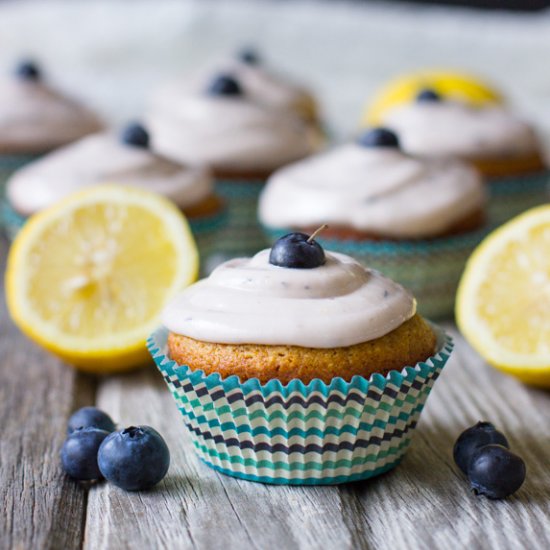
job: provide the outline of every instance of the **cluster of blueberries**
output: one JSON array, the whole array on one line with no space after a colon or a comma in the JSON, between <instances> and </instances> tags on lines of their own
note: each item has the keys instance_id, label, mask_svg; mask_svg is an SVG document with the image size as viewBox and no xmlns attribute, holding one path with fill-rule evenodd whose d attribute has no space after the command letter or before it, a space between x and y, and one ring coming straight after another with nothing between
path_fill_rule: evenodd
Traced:
<instances>
[{"instance_id":1,"label":"cluster of blueberries","mask_svg":"<svg viewBox=\"0 0 550 550\"><path fill-rule=\"evenodd\" d=\"M128 491L145 490L151 488L163 479L168 470L170 462L170 453L164 440L158 432L149 426L133 426L117 431L115 424L109 415L94 407L85 407L76 411L69 420L67 431L68 435L61 450L61 458L63 469L71 478L81 481L92 481L104 478L121 488Z\"/></svg>"},{"instance_id":2,"label":"cluster of blueberries","mask_svg":"<svg viewBox=\"0 0 550 550\"><path fill-rule=\"evenodd\" d=\"M454 446L453 454L455 463L468 478L472 489L477 494L481 494L493 499L505 498L518 490L524 482L526 474L526 468L523 460L509 450L509 445L506 437L489 422L480 422L461 433Z\"/></svg>"}]
</instances>

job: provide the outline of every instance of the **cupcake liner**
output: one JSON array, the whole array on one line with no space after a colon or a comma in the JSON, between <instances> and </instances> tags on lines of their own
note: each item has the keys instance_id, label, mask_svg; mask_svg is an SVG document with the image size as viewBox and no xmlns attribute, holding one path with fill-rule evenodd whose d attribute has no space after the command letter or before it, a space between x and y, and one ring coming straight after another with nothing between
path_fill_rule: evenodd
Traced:
<instances>
[{"instance_id":1,"label":"cupcake liner","mask_svg":"<svg viewBox=\"0 0 550 550\"><path fill-rule=\"evenodd\" d=\"M406 451L431 388L448 360L453 347L452 340L438 327L432 326L437 336L437 352L426 361L383 376L375 373L369 379L355 375L350 382L336 377L329 385L317 379L306 385L296 378L284 386L276 379L262 385L257 378L241 383L235 375L224 379L217 374L206 375L202 370L195 371L170 359L166 353L167 329L159 328L148 340L148 348L175 400L191 436L197 455L209 466L225 474L257 482L298 485L334 484L373 477L396 466Z\"/></svg>"},{"instance_id":2,"label":"cupcake liner","mask_svg":"<svg viewBox=\"0 0 550 550\"><path fill-rule=\"evenodd\" d=\"M492 226L497 226L533 207L546 203L550 200L550 170L536 173L502 178L489 179L489 186L490 199L488 211L489 215L489 221Z\"/></svg>"},{"instance_id":3,"label":"cupcake liner","mask_svg":"<svg viewBox=\"0 0 550 550\"><path fill-rule=\"evenodd\" d=\"M216 191L226 202L228 209L228 223L218 244L218 252L224 255L225 259L242 256L250 256L267 246L267 241L258 221L257 212L258 198L264 184L264 180L217 179L216 184Z\"/></svg>"},{"instance_id":4,"label":"cupcake liner","mask_svg":"<svg viewBox=\"0 0 550 550\"><path fill-rule=\"evenodd\" d=\"M24 219L19 216L12 210L7 201L5 194L6 183L13 173L25 165L38 159L43 155L39 154L13 154L15 155L0 154L0 222L4 231L12 240L24 222Z\"/></svg>"},{"instance_id":5,"label":"cupcake liner","mask_svg":"<svg viewBox=\"0 0 550 550\"><path fill-rule=\"evenodd\" d=\"M485 228L459 235L434 239L393 241L361 241L326 239L320 235L315 239L328 250L343 253L351 256L364 265L380 272L409 289L417 299L419 312L428 318L437 319L447 318L453 315L456 290L465 264L471 253L487 233L489 229ZM263 227L272 241L289 232L289 229L278 229Z\"/></svg>"}]
</instances>

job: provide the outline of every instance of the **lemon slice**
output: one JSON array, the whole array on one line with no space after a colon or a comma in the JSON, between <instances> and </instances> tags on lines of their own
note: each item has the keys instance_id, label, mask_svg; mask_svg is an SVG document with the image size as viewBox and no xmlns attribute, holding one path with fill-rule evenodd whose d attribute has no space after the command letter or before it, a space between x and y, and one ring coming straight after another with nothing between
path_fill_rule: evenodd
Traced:
<instances>
[{"instance_id":1,"label":"lemon slice","mask_svg":"<svg viewBox=\"0 0 550 550\"><path fill-rule=\"evenodd\" d=\"M10 250L6 275L6 287L8 308L14 321L31 339L78 368L97 373L103 373L126 369L146 362L148 358L145 343L147 337L156 327L162 307L176 292L196 279L198 271L198 253L188 225L182 213L170 201L150 192L126 187L100 186L73 195L31 218L19 233Z\"/></svg>"},{"instance_id":2,"label":"lemon slice","mask_svg":"<svg viewBox=\"0 0 550 550\"><path fill-rule=\"evenodd\" d=\"M459 327L467 339L490 364L528 383L550 387L550 206L542 206L528 211L502 226L487 237L478 247L469 260L458 290L456 312Z\"/></svg>"},{"instance_id":3,"label":"lemon slice","mask_svg":"<svg viewBox=\"0 0 550 550\"><path fill-rule=\"evenodd\" d=\"M481 105L487 103L502 103L503 99L498 91L482 80L475 76L465 73L453 71L433 70L426 69L401 76L391 81L377 93L374 99L365 110L362 119L362 125L366 126L382 124L385 114L390 110L400 105L413 101L418 93L424 89L432 89L444 97L476 105Z\"/></svg>"}]
</instances>

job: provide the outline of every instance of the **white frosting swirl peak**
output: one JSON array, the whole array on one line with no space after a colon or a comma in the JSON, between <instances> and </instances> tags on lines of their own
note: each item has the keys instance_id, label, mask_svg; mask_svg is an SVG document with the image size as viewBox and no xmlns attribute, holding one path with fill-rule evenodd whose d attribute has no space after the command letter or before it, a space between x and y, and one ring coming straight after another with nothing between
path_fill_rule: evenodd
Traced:
<instances>
[{"instance_id":1,"label":"white frosting swirl peak","mask_svg":"<svg viewBox=\"0 0 550 550\"><path fill-rule=\"evenodd\" d=\"M511 113L499 106L488 106L478 107L452 101L418 101L392 109L385 116L384 124L398 133L403 149L409 153L426 156L459 156L473 159L478 158L532 155L538 152L538 139L531 126Z\"/></svg>"},{"instance_id":2,"label":"white frosting swirl peak","mask_svg":"<svg viewBox=\"0 0 550 550\"><path fill-rule=\"evenodd\" d=\"M269 262L269 250L263 250L250 259L235 259L222 264L207 278L189 287L164 309L162 322L170 331L202 341L236 344L293 345L302 347L325 348L345 347L376 339L394 330L416 313L416 303L411 294L398 284L363 266L351 258L342 254L326 252L326 264L312 269L296 269L273 266Z\"/></svg>"},{"instance_id":3,"label":"white frosting swirl peak","mask_svg":"<svg viewBox=\"0 0 550 550\"><path fill-rule=\"evenodd\" d=\"M17 171L9 181L7 187L7 195L15 210L27 216L49 206L70 193L91 185L110 183L140 187L157 192L172 200L182 209L192 206L209 196L213 191L213 180L204 166L182 166L157 155L148 149L129 145L122 143L117 135L109 133L102 133L87 137L51 153Z\"/></svg>"},{"instance_id":4,"label":"white frosting swirl peak","mask_svg":"<svg viewBox=\"0 0 550 550\"><path fill-rule=\"evenodd\" d=\"M277 171L269 180L260 198L259 217L265 225L275 227L308 227L327 223L388 237L413 238L432 236L442 233L459 220L483 207L485 199L484 189L479 174L470 166L458 161L446 160L430 160L412 157L393 147L367 147L351 143L301 161Z\"/></svg>"}]
</instances>

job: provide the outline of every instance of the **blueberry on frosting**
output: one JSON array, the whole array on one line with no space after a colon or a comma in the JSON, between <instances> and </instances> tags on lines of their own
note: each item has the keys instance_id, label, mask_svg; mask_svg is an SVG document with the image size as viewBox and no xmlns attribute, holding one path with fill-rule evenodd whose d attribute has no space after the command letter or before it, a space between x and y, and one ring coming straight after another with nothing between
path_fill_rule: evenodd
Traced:
<instances>
[{"instance_id":1,"label":"blueberry on frosting","mask_svg":"<svg viewBox=\"0 0 550 550\"><path fill-rule=\"evenodd\" d=\"M313 239L319 231L318 229L312 236L298 232L288 234L278 239L274 244L271 250L269 258L269 263L276 266L290 268L309 269L318 267L324 264L326 259L323 248Z\"/></svg>"},{"instance_id":2,"label":"blueberry on frosting","mask_svg":"<svg viewBox=\"0 0 550 550\"><path fill-rule=\"evenodd\" d=\"M242 89L238 81L232 76L228 74L222 74L215 77L210 83L207 89L208 95L221 96L238 96L243 94Z\"/></svg>"},{"instance_id":3,"label":"blueberry on frosting","mask_svg":"<svg viewBox=\"0 0 550 550\"><path fill-rule=\"evenodd\" d=\"M257 51L253 48L249 47L245 47L240 50L237 54L237 59L246 64L251 65L258 65L261 61Z\"/></svg>"},{"instance_id":4,"label":"blueberry on frosting","mask_svg":"<svg viewBox=\"0 0 550 550\"><path fill-rule=\"evenodd\" d=\"M23 80L35 81L40 80L41 76L41 72L38 65L34 61L30 60L24 60L19 62L15 69L15 73L17 77Z\"/></svg>"},{"instance_id":5,"label":"blueberry on frosting","mask_svg":"<svg viewBox=\"0 0 550 550\"><path fill-rule=\"evenodd\" d=\"M382 127L378 127L367 131L360 136L357 141L361 145L365 147L386 147L399 148L399 141L397 135L390 130Z\"/></svg>"},{"instance_id":6,"label":"blueberry on frosting","mask_svg":"<svg viewBox=\"0 0 550 550\"><path fill-rule=\"evenodd\" d=\"M144 148L148 148L149 144L149 133L141 124L137 123L131 123L126 126L122 132L120 138L122 142L128 145Z\"/></svg>"},{"instance_id":7,"label":"blueberry on frosting","mask_svg":"<svg viewBox=\"0 0 550 550\"><path fill-rule=\"evenodd\" d=\"M416 99L417 102L437 102L442 100L441 96L437 92L432 89L423 89L417 94Z\"/></svg>"}]
</instances>

